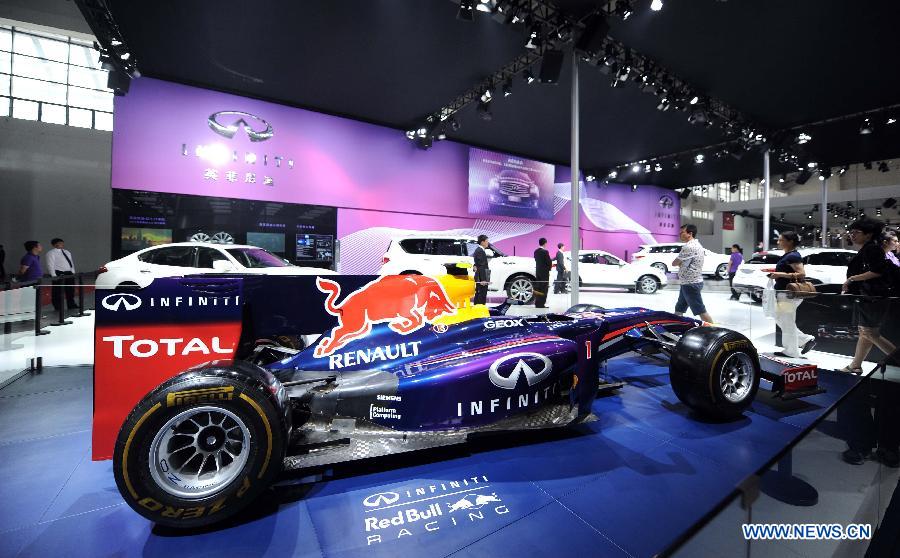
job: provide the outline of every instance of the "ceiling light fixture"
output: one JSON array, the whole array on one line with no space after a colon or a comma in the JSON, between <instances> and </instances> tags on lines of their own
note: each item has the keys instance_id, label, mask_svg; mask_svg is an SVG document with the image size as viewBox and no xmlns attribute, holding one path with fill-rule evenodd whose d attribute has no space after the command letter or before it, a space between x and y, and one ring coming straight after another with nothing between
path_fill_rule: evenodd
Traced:
<instances>
[{"instance_id":1,"label":"ceiling light fixture","mask_svg":"<svg viewBox=\"0 0 900 558\"><path fill-rule=\"evenodd\" d=\"M474 21L474 0L460 0L460 6L457 15L457 19L465 21Z\"/></svg>"},{"instance_id":2,"label":"ceiling light fixture","mask_svg":"<svg viewBox=\"0 0 900 558\"><path fill-rule=\"evenodd\" d=\"M639 172L641 168L639 164L635 163L631 168L632 172L636 173Z\"/></svg>"},{"instance_id":3,"label":"ceiling light fixture","mask_svg":"<svg viewBox=\"0 0 900 558\"><path fill-rule=\"evenodd\" d=\"M650 7L652 11L659 11L663 8L663 4L662 0L652 0Z\"/></svg>"},{"instance_id":4,"label":"ceiling light fixture","mask_svg":"<svg viewBox=\"0 0 900 558\"><path fill-rule=\"evenodd\" d=\"M796 143L800 145L804 144L808 142L812 139L812 136L804 132L801 132L797 137Z\"/></svg>"},{"instance_id":5,"label":"ceiling light fixture","mask_svg":"<svg viewBox=\"0 0 900 558\"><path fill-rule=\"evenodd\" d=\"M697 154L694 158L695 165L696 164L701 164L703 163L705 158L703 154Z\"/></svg>"},{"instance_id":6,"label":"ceiling light fixture","mask_svg":"<svg viewBox=\"0 0 900 558\"><path fill-rule=\"evenodd\" d=\"M874 129L871 122L870 118L865 118L862 123L858 132L862 135L868 135L873 133Z\"/></svg>"}]
</instances>

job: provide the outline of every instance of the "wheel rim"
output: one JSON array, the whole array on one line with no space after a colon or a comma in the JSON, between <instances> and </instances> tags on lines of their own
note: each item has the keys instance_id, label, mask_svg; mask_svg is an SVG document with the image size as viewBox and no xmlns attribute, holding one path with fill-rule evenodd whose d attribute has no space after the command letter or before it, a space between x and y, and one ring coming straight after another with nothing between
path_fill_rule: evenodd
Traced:
<instances>
[{"instance_id":1,"label":"wheel rim","mask_svg":"<svg viewBox=\"0 0 900 558\"><path fill-rule=\"evenodd\" d=\"M533 285L528 279L520 278L513 281L510 285L510 297L522 302L526 302L533 297Z\"/></svg>"},{"instance_id":2,"label":"wheel rim","mask_svg":"<svg viewBox=\"0 0 900 558\"><path fill-rule=\"evenodd\" d=\"M205 406L187 410L170 419L157 433L151 445L149 466L152 478L161 489L174 496L187 499L199 499L222 490L240 475L249 456L250 433L243 421L233 413L223 408Z\"/></svg>"},{"instance_id":3,"label":"wheel rim","mask_svg":"<svg viewBox=\"0 0 900 558\"><path fill-rule=\"evenodd\" d=\"M721 278L727 278L727 268L726 264L720 264L720 265L717 270L717 275Z\"/></svg>"},{"instance_id":4,"label":"wheel rim","mask_svg":"<svg viewBox=\"0 0 900 558\"><path fill-rule=\"evenodd\" d=\"M234 242L233 236L225 232L218 232L212 236L211 241L212 243L221 244L233 244Z\"/></svg>"},{"instance_id":5,"label":"wheel rim","mask_svg":"<svg viewBox=\"0 0 900 558\"><path fill-rule=\"evenodd\" d=\"M656 280L650 277L646 277L641 280L640 284L641 292L645 294L651 294L657 291L657 287Z\"/></svg>"},{"instance_id":6,"label":"wheel rim","mask_svg":"<svg viewBox=\"0 0 900 558\"><path fill-rule=\"evenodd\" d=\"M722 393L727 400L733 403L739 403L746 399L749 395L755 379L755 369L751 358L748 354L741 352L737 352L730 355L723 364L721 369L720 384Z\"/></svg>"},{"instance_id":7,"label":"wheel rim","mask_svg":"<svg viewBox=\"0 0 900 558\"><path fill-rule=\"evenodd\" d=\"M651 266L664 272L666 272L666 266L660 262L656 262L656 263L651 264Z\"/></svg>"},{"instance_id":8,"label":"wheel rim","mask_svg":"<svg viewBox=\"0 0 900 558\"><path fill-rule=\"evenodd\" d=\"M207 233L199 232L191 236L190 240L194 242L210 242L210 237Z\"/></svg>"}]
</instances>

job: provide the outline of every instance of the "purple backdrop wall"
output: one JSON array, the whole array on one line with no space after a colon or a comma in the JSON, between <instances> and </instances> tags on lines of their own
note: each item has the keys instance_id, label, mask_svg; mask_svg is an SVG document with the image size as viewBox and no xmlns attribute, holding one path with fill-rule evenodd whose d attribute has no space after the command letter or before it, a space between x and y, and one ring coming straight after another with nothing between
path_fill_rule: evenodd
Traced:
<instances>
[{"instance_id":1,"label":"purple backdrop wall","mask_svg":"<svg viewBox=\"0 0 900 558\"><path fill-rule=\"evenodd\" d=\"M539 221L501 217L478 218L468 215L468 146L452 142L438 142L428 151L417 150L400 131L277 104L146 78L135 80L127 97L116 97L112 157L112 187L118 188L338 206L338 236L342 241L342 271L350 273L376 272L389 238L405 231L485 232L498 241L497 246L510 253L531 254L539 236L569 244L570 203L569 169L556 167L553 220ZM670 191L643 185L635 193L626 185L598 186L590 182L582 186L581 231L584 247L606 249L621 256L634 251L640 243L677 241L680 201ZM237 111L248 115L226 114L222 111Z\"/></svg>"}]
</instances>

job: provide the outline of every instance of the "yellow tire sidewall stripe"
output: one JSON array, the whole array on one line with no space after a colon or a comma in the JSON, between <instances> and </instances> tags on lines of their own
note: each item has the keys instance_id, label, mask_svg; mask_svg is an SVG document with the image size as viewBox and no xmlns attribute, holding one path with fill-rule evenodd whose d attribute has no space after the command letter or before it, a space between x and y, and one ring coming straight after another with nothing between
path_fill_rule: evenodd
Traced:
<instances>
[{"instance_id":1,"label":"yellow tire sidewall stripe","mask_svg":"<svg viewBox=\"0 0 900 558\"><path fill-rule=\"evenodd\" d=\"M128 472L128 459L130 450L130 446L137 432L142 425L152 413L161 408L162 404L158 402L152 407L140 418L132 429L126 441L122 458L122 473L124 482L129 492L136 501L140 498L131 483Z\"/></svg>"},{"instance_id":2,"label":"yellow tire sidewall stripe","mask_svg":"<svg viewBox=\"0 0 900 558\"><path fill-rule=\"evenodd\" d=\"M265 459L258 476L259 480L263 477L267 468L271 457L273 437L270 424L264 412L258 404L245 394L241 393L239 397L249 403L257 412L260 416L264 424L267 438L266 455Z\"/></svg>"}]
</instances>

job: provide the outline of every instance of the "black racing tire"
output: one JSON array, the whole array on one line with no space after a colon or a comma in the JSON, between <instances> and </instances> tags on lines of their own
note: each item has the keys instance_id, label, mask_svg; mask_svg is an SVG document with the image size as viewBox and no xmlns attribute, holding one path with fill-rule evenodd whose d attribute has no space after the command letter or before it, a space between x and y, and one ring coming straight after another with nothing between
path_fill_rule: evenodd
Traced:
<instances>
[{"instance_id":1,"label":"black racing tire","mask_svg":"<svg viewBox=\"0 0 900 558\"><path fill-rule=\"evenodd\" d=\"M239 362L218 367L213 363L206 368L184 373L164 383L147 395L128 416L118 435L113 460L115 481L125 501L137 512L155 523L176 528L195 528L219 522L237 513L268 488L281 469L289 430L289 415L284 412L284 391L269 372L247 363Z\"/></svg>"},{"instance_id":2,"label":"black racing tire","mask_svg":"<svg viewBox=\"0 0 900 558\"><path fill-rule=\"evenodd\" d=\"M520 304L531 304L535 299L534 294L535 278L524 273L520 273L509 278L505 286L508 298L512 298Z\"/></svg>"},{"instance_id":3,"label":"black racing tire","mask_svg":"<svg viewBox=\"0 0 900 558\"><path fill-rule=\"evenodd\" d=\"M700 414L713 419L728 420L737 418L751 405L758 391L760 378L759 357L751 342L744 335L728 329L709 327L698 327L687 331L681 337L670 358L670 379L673 390L681 401Z\"/></svg>"},{"instance_id":4,"label":"black racing tire","mask_svg":"<svg viewBox=\"0 0 900 558\"><path fill-rule=\"evenodd\" d=\"M648 294L646 295L654 294L658 291L661 285L659 280L651 275L643 275L637 281L635 291L641 294Z\"/></svg>"}]
</instances>

